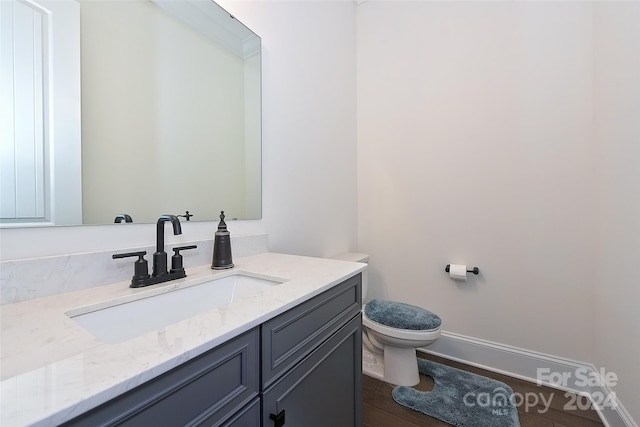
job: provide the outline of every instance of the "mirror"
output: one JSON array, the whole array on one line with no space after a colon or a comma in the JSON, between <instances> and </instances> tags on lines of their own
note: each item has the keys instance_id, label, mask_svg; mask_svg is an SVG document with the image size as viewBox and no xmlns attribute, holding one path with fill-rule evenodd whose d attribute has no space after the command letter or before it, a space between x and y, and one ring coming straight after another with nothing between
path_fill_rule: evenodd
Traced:
<instances>
[{"instance_id":1,"label":"mirror","mask_svg":"<svg viewBox=\"0 0 640 427\"><path fill-rule=\"evenodd\" d=\"M182 220L215 220L223 209L229 219L259 219L261 215L261 65L260 38L211 0L79 0L81 93L81 171L74 181L81 181L80 213L71 214L72 220L57 219L55 201L47 202L48 193L61 195L65 189L45 191L44 214L10 221L3 212L3 223L44 224L79 224L104 224L118 222L150 223L166 212L185 216ZM66 169L56 153L45 154L44 189L54 184L45 182L51 169ZM46 158L56 160L56 167L46 168ZM31 1L16 0L11 3L31 4ZM8 14L2 9L3 26ZM56 109L51 116L55 120L59 113ZM53 2L42 1L42 8ZM59 144L50 144L53 152ZM46 110L47 94L43 97ZM43 151L50 149L45 142ZM1 156L7 157L4 147ZM52 210L51 219L45 217Z\"/></svg>"}]
</instances>

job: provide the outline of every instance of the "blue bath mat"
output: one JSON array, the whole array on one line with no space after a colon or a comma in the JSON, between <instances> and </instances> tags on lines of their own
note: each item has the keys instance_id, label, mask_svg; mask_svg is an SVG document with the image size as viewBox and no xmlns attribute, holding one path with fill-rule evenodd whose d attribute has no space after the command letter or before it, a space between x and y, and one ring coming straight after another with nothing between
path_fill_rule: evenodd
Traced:
<instances>
[{"instance_id":1,"label":"blue bath mat","mask_svg":"<svg viewBox=\"0 0 640 427\"><path fill-rule=\"evenodd\" d=\"M392 396L397 403L458 427L520 427L513 390L507 385L498 381L430 361L418 358L419 372L433 378L434 382L433 390L424 392L405 386L398 386L393 389Z\"/></svg>"}]
</instances>

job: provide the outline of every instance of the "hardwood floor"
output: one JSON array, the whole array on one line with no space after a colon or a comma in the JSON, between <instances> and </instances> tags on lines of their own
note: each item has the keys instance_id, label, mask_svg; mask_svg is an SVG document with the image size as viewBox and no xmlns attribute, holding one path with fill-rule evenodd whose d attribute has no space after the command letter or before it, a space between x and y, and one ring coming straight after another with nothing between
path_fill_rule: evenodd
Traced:
<instances>
[{"instance_id":1,"label":"hardwood floor","mask_svg":"<svg viewBox=\"0 0 640 427\"><path fill-rule=\"evenodd\" d=\"M580 408L588 408L588 399L584 397L566 396L565 392L542 386L526 381L495 373L419 352L419 356L453 367L501 381L509 385L517 396L529 397L529 404L524 403L518 404L518 411L521 427L589 427L604 426L594 409L565 409L565 406L576 406ZM363 375L363 427L446 427L451 425L431 417L404 407L396 403L391 396L393 385ZM433 381L428 377L421 374L421 381L415 388L427 392L433 388ZM542 398L551 404L547 409L542 402ZM538 397L538 405L533 405Z\"/></svg>"}]
</instances>

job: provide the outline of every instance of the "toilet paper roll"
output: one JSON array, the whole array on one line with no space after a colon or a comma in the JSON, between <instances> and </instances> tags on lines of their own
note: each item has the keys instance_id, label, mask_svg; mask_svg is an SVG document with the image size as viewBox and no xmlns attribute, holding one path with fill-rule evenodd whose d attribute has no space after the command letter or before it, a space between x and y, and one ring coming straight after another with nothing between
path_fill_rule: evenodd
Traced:
<instances>
[{"instance_id":1,"label":"toilet paper roll","mask_svg":"<svg viewBox=\"0 0 640 427\"><path fill-rule=\"evenodd\" d=\"M454 280L467 282L467 270L466 265L462 265L452 264L451 263L449 272L450 274L450 278Z\"/></svg>"}]
</instances>

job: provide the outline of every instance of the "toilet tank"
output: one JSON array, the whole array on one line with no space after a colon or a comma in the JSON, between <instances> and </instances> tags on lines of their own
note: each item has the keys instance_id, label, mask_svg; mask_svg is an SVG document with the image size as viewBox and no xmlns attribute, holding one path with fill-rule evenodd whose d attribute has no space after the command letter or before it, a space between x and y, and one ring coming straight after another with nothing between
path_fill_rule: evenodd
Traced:
<instances>
[{"instance_id":1,"label":"toilet tank","mask_svg":"<svg viewBox=\"0 0 640 427\"><path fill-rule=\"evenodd\" d=\"M369 259L369 255L360 253L344 253L330 258L334 259L353 262L358 262L368 264ZM367 299L368 281L368 273L366 268L362 273L362 300L363 304L369 301Z\"/></svg>"}]
</instances>

